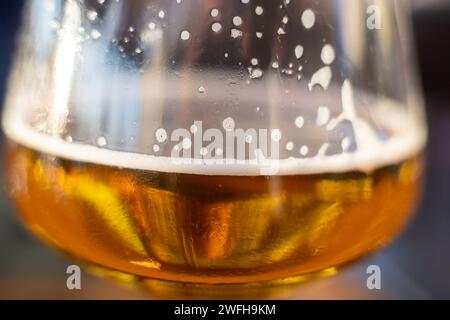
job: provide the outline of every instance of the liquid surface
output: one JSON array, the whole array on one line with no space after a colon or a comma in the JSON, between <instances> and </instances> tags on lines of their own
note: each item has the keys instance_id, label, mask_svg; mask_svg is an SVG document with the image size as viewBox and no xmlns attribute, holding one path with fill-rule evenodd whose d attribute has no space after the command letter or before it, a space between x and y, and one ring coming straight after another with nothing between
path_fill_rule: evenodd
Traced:
<instances>
[{"instance_id":1,"label":"liquid surface","mask_svg":"<svg viewBox=\"0 0 450 320\"><path fill-rule=\"evenodd\" d=\"M422 166L421 157L415 156L368 173L357 172L266 176L238 176L198 175L127 169L72 161L41 153L12 143L8 155L9 179L12 195L28 227L52 244L89 263L141 277L197 283L244 283L270 280L316 272L354 260L387 243L404 223L416 202Z\"/></svg>"}]
</instances>

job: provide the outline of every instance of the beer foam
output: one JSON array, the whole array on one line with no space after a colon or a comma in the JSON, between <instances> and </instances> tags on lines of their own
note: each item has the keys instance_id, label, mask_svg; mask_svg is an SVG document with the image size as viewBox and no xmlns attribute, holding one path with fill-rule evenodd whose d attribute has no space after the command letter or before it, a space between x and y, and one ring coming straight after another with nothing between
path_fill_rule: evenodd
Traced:
<instances>
[{"instance_id":1,"label":"beer foam","mask_svg":"<svg viewBox=\"0 0 450 320\"><path fill-rule=\"evenodd\" d=\"M427 136L425 128L421 129L420 126L407 126L400 113L393 112L390 107L389 121L398 124L398 132L385 142L371 140L362 124L358 124L361 128L358 133L358 140L367 142L364 146L351 153L343 153L329 156L320 151L315 157L310 158L266 159L262 163L252 162L238 163L229 159L212 163L193 161L184 162L168 157L112 150L90 145L70 142L59 137L54 137L37 131L25 123L16 112L6 111L3 118L3 127L6 134L12 141L29 148L43 153L74 161L131 169L174 173L208 175L248 176L261 175L291 175L329 173L341 173L353 171L370 172L381 167L398 163L415 156L422 152L426 142ZM347 94L344 90L343 94Z\"/></svg>"}]
</instances>

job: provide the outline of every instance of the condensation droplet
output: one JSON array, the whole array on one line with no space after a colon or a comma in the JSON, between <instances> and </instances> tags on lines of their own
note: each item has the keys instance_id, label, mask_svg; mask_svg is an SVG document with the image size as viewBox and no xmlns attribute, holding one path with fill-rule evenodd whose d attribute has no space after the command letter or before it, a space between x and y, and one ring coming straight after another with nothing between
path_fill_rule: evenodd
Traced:
<instances>
[{"instance_id":1,"label":"condensation droplet","mask_svg":"<svg viewBox=\"0 0 450 320\"><path fill-rule=\"evenodd\" d=\"M286 24L287 24L289 20L288 16L284 16L282 20L283 23Z\"/></svg>"},{"instance_id":2,"label":"condensation droplet","mask_svg":"<svg viewBox=\"0 0 450 320\"><path fill-rule=\"evenodd\" d=\"M324 125L327 124L330 118L330 112L328 107L324 106L320 106L318 109L317 114L316 125L319 126L319 127Z\"/></svg>"},{"instance_id":3,"label":"condensation droplet","mask_svg":"<svg viewBox=\"0 0 450 320\"><path fill-rule=\"evenodd\" d=\"M165 11L161 10L160 10L158 14L158 17L162 19L166 18L165 17Z\"/></svg>"},{"instance_id":4,"label":"condensation droplet","mask_svg":"<svg viewBox=\"0 0 450 320\"><path fill-rule=\"evenodd\" d=\"M297 45L295 48L295 55L297 59L300 59L303 55L304 51L304 47L300 45Z\"/></svg>"},{"instance_id":5,"label":"condensation droplet","mask_svg":"<svg viewBox=\"0 0 450 320\"><path fill-rule=\"evenodd\" d=\"M258 38L262 38L263 37L263 33L261 32L256 32L256 37Z\"/></svg>"},{"instance_id":6,"label":"condensation droplet","mask_svg":"<svg viewBox=\"0 0 450 320\"><path fill-rule=\"evenodd\" d=\"M213 23L211 27L212 31L217 33L221 31L222 29L222 25L218 22L214 22L216 23Z\"/></svg>"},{"instance_id":7,"label":"condensation droplet","mask_svg":"<svg viewBox=\"0 0 450 320\"><path fill-rule=\"evenodd\" d=\"M231 37L234 38L242 37L243 34L241 30L236 29L232 29L231 32Z\"/></svg>"},{"instance_id":8,"label":"condensation droplet","mask_svg":"<svg viewBox=\"0 0 450 320\"><path fill-rule=\"evenodd\" d=\"M297 117L295 121L295 125L299 128L302 128L303 127L305 122L303 117L299 116L300 117Z\"/></svg>"},{"instance_id":9,"label":"condensation droplet","mask_svg":"<svg viewBox=\"0 0 450 320\"><path fill-rule=\"evenodd\" d=\"M277 34L280 35L285 35L286 33L286 31L281 27L277 30Z\"/></svg>"},{"instance_id":10,"label":"condensation droplet","mask_svg":"<svg viewBox=\"0 0 450 320\"><path fill-rule=\"evenodd\" d=\"M190 131L194 134L198 132L198 128L197 125L193 124L190 128Z\"/></svg>"},{"instance_id":11,"label":"condensation droplet","mask_svg":"<svg viewBox=\"0 0 450 320\"><path fill-rule=\"evenodd\" d=\"M302 156L306 156L308 154L309 150L308 146L305 145L300 148L300 153Z\"/></svg>"},{"instance_id":12,"label":"condensation droplet","mask_svg":"<svg viewBox=\"0 0 450 320\"><path fill-rule=\"evenodd\" d=\"M211 17L217 17L219 14L219 10L217 8L213 8L210 13L211 15Z\"/></svg>"},{"instance_id":13,"label":"condensation droplet","mask_svg":"<svg viewBox=\"0 0 450 320\"><path fill-rule=\"evenodd\" d=\"M99 39L101 37L101 33L96 29L92 29L90 33L91 38L95 40Z\"/></svg>"},{"instance_id":14,"label":"condensation droplet","mask_svg":"<svg viewBox=\"0 0 450 320\"><path fill-rule=\"evenodd\" d=\"M303 25L306 29L310 29L314 26L316 18L314 12L310 9L306 9L303 13L301 18Z\"/></svg>"},{"instance_id":15,"label":"condensation droplet","mask_svg":"<svg viewBox=\"0 0 450 320\"><path fill-rule=\"evenodd\" d=\"M253 79L257 79L262 77L263 75L263 71L261 69L257 68L256 69L252 69L251 72L251 78Z\"/></svg>"},{"instance_id":16,"label":"condensation droplet","mask_svg":"<svg viewBox=\"0 0 450 320\"><path fill-rule=\"evenodd\" d=\"M160 151L160 146L156 144L154 144L153 147L153 151L156 153Z\"/></svg>"},{"instance_id":17,"label":"condensation droplet","mask_svg":"<svg viewBox=\"0 0 450 320\"><path fill-rule=\"evenodd\" d=\"M279 68L279 63L276 61L272 63L272 68L277 69Z\"/></svg>"},{"instance_id":18,"label":"condensation droplet","mask_svg":"<svg viewBox=\"0 0 450 320\"><path fill-rule=\"evenodd\" d=\"M233 17L233 24L236 26L238 26L242 25L242 18L240 16L237 16Z\"/></svg>"},{"instance_id":19,"label":"condensation droplet","mask_svg":"<svg viewBox=\"0 0 450 320\"><path fill-rule=\"evenodd\" d=\"M86 15L87 15L87 18L91 21L97 20L96 19L98 15L99 14L95 11L91 10L89 10Z\"/></svg>"},{"instance_id":20,"label":"condensation droplet","mask_svg":"<svg viewBox=\"0 0 450 320\"><path fill-rule=\"evenodd\" d=\"M264 11L263 7L259 6L258 5L255 9L255 13L258 15L262 15Z\"/></svg>"},{"instance_id":21,"label":"condensation droplet","mask_svg":"<svg viewBox=\"0 0 450 320\"><path fill-rule=\"evenodd\" d=\"M258 65L259 62L257 58L252 58L251 60L251 64L254 66Z\"/></svg>"},{"instance_id":22,"label":"condensation droplet","mask_svg":"<svg viewBox=\"0 0 450 320\"><path fill-rule=\"evenodd\" d=\"M224 129L227 131L231 131L234 130L235 126L235 122L231 117L227 117L229 118L224 119L222 124Z\"/></svg>"},{"instance_id":23,"label":"condensation droplet","mask_svg":"<svg viewBox=\"0 0 450 320\"><path fill-rule=\"evenodd\" d=\"M164 128L160 128L156 130L155 134L156 140L160 143L164 143L167 139L167 133L165 129Z\"/></svg>"},{"instance_id":24,"label":"condensation droplet","mask_svg":"<svg viewBox=\"0 0 450 320\"><path fill-rule=\"evenodd\" d=\"M335 52L334 48L330 44L326 44L322 49L321 54L321 58L324 64L325 64L329 65L333 63L335 59Z\"/></svg>"},{"instance_id":25,"label":"condensation droplet","mask_svg":"<svg viewBox=\"0 0 450 320\"><path fill-rule=\"evenodd\" d=\"M291 151L294 149L294 143L290 141L290 143L289 141L286 145L286 150Z\"/></svg>"},{"instance_id":26,"label":"condensation droplet","mask_svg":"<svg viewBox=\"0 0 450 320\"><path fill-rule=\"evenodd\" d=\"M201 86L198 88L198 92L203 94L203 93L207 92L206 91L205 87Z\"/></svg>"},{"instance_id":27,"label":"condensation droplet","mask_svg":"<svg viewBox=\"0 0 450 320\"><path fill-rule=\"evenodd\" d=\"M156 24L152 22L148 24L148 28L153 31L156 29Z\"/></svg>"},{"instance_id":28,"label":"condensation droplet","mask_svg":"<svg viewBox=\"0 0 450 320\"><path fill-rule=\"evenodd\" d=\"M189 40L191 35L190 35L189 31L185 30L183 30L180 35L180 38L184 41L185 41Z\"/></svg>"},{"instance_id":29,"label":"condensation droplet","mask_svg":"<svg viewBox=\"0 0 450 320\"><path fill-rule=\"evenodd\" d=\"M325 66L314 73L309 84L308 85L309 90L312 91L312 90L315 85L319 85L325 90L327 90L331 81L332 75L332 71L330 67L329 66Z\"/></svg>"},{"instance_id":30,"label":"condensation droplet","mask_svg":"<svg viewBox=\"0 0 450 320\"><path fill-rule=\"evenodd\" d=\"M249 134L247 136L246 134L245 141L246 143L251 144L253 140L253 136Z\"/></svg>"},{"instance_id":31,"label":"condensation droplet","mask_svg":"<svg viewBox=\"0 0 450 320\"><path fill-rule=\"evenodd\" d=\"M182 145L183 149L190 149L192 145L192 142L190 138L184 138L182 142Z\"/></svg>"},{"instance_id":32,"label":"condensation droplet","mask_svg":"<svg viewBox=\"0 0 450 320\"><path fill-rule=\"evenodd\" d=\"M341 145L343 152L348 152L351 146L351 142L350 138L346 137L341 141Z\"/></svg>"},{"instance_id":33,"label":"condensation droplet","mask_svg":"<svg viewBox=\"0 0 450 320\"><path fill-rule=\"evenodd\" d=\"M241 3L246 4L248 4L250 0L241 0Z\"/></svg>"},{"instance_id":34,"label":"condensation droplet","mask_svg":"<svg viewBox=\"0 0 450 320\"><path fill-rule=\"evenodd\" d=\"M107 141L105 137L103 136L101 136L97 138L97 144L99 147L103 147L107 145Z\"/></svg>"},{"instance_id":35,"label":"condensation droplet","mask_svg":"<svg viewBox=\"0 0 450 320\"><path fill-rule=\"evenodd\" d=\"M282 136L281 131L279 129L275 129L271 131L271 137L273 141L280 141Z\"/></svg>"}]
</instances>

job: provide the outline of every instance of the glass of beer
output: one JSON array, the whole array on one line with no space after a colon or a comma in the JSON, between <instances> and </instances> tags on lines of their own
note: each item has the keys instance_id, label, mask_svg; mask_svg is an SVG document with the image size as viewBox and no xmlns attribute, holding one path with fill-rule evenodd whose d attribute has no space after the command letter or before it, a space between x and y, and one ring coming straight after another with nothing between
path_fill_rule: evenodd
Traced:
<instances>
[{"instance_id":1,"label":"glass of beer","mask_svg":"<svg viewBox=\"0 0 450 320\"><path fill-rule=\"evenodd\" d=\"M314 274L350 263L388 244L408 220L419 197L427 134L422 99L416 75L407 6L403 1L317 0L144 0L132 1L100 0L30 0L27 6L3 115L3 128L9 140L7 151L9 192L26 227L45 241L89 265L127 275L128 279L148 279L197 284L233 284L258 283Z\"/></svg>"}]
</instances>

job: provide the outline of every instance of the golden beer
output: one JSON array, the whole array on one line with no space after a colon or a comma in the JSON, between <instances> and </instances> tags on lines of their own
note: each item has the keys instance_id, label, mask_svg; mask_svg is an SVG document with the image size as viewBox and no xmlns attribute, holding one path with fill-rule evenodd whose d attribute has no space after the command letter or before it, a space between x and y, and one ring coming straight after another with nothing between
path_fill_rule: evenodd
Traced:
<instances>
[{"instance_id":1,"label":"golden beer","mask_svg":"<svg viewBox=\"0 0 450 320\"><path fill-rule=\"evenodd\" d=\"M244 283L265 281L313 273L344 264L361 257L386 244L404 224L418 199L422 169L422 158L420 154L412 154L401 161L381 166L369 172L354 170L315 174L298 174L265 176L185 174L153 171L87 163L54 156L12 143L8 149L8 174L11 193L25 223L32 231L60 249L93 265L138 277L194 283Z\"/></svg>"}]
</instances>

